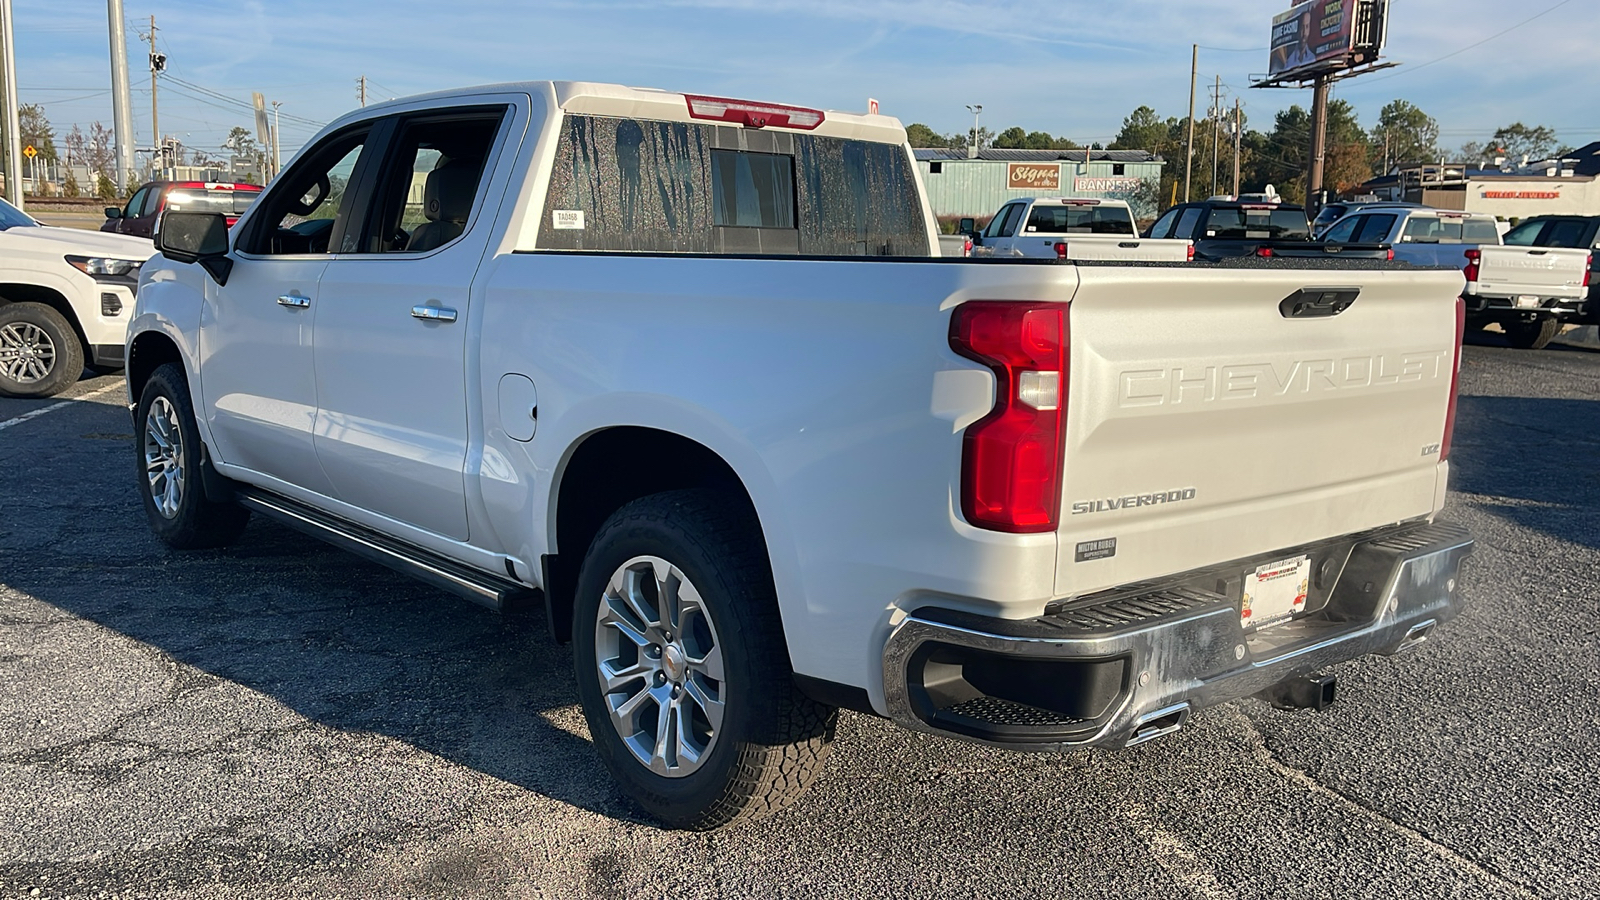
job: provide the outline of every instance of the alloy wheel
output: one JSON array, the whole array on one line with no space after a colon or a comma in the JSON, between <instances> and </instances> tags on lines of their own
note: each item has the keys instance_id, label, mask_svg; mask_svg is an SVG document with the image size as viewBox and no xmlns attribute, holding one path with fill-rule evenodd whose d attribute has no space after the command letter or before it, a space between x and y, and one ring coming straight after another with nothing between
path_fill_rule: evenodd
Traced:
<instances>
[{"instance_id":1,"label":"alloy wheel","mask_svg":"<svg viewBox=\"0 0 1600 900\"><path fill-rule=\"evenodd\" d=\"M57 351L54 343L47 332L35 324L26 321L9 323L0 328L0 373L20 384L33 384L45 379L55 365Z\"/></svg>"},{"instance_id":2,"label":"alloy wheel","mask_svg":"<svg viewBox=\"0 0 1600 900\"><path fill-rule=\"evenodd\" d=\"M183 468L185 451L176 409L166 396L157 396L151 403L146 415L143 437L143 457L150 495L158 512L168 520L178 516L185 485Z\"/></svg>"},{"instance_id":3,"label":"alloy wheel","mask_svg":"<svg viewBox=\"0 0 1600 900\"><path fill-rule=\"evenodd\" d=\"M723 652L712 618L698 591L679 568L657 556L638 556L618 567L610 578L595 618L596 673L612 725L636 760L658 775L675 778L691 775L705 763L722 730L726 700Z\"/></svg>"}]
</instances>

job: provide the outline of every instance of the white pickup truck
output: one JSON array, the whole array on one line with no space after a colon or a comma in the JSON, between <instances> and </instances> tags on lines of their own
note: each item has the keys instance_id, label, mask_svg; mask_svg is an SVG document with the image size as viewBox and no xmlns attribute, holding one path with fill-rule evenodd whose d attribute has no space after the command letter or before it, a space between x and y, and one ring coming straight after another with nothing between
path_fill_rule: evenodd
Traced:
<instances>
[{"instance_id":1,"label":"white pickup truck","mask_svg":"<svg viewBox=\"0 0 1600 900\"><path fill-rule=\"evenodd\" d=\"M1122 200L1052 197L1048 198L1020 198L1006 203L991 219L982 233L974 236L974 255L1049 259L1182 262L1194 259L1192 241L1140 239L1130 206Z\"/></svg>"},{"instance_id":2,"label":"white pickup truck","mask_svg":"<svg viewBox=\"0 0 1600 900\"><path fill-rule=\"evenodd\" d=\"M1459 362L1461 273L1370 263L1077 264L1027 259L942 259L903 128L892 118L588 83L536 82L451 91L366 107L336 120L306 146L230 232L220 214L169 212L142 278L127 367L144 509L153 531L175 549L234 542L250 513L263 514L492 607L540 600L554 636L572 641L579 694L597 752L628 795L671 826L706 829L765 814L796 798L818 773L843 706L886 717L908 728L1022 750L1127 746L1176 731L1195 708L1253 694L1304 707L1331 701L1332 678L1312 673L1356 656L1411 647L1459 609L1458 567L1472 539L1442 521Z\"/></svg>"},{"instance_id":3,"label":"white pickup truck","mask_svg":"<svg viewBox=\"0 0 1600 900\"><path fill-rule=\"evenodd\" d=\"M1379 208L1362 209L1335 222L1322 236L1327 242L1391 243L1395 259L1418 265L1462 268L1466 277L1467 326L1479 328L1498 321L1513 346L1538 350L1549 344L1564 323L1582 318L1590 280L1591 257L1587 250L1544 247L1504 246L1493 216L1425 208Z\"/></svg>"},{"instance_id":4,"label":"white pickup truck","mask_svg":"<svg viewBox=\"0 0 1600 900\"><path fill-rule=\"evenodd\" d=\"M128 324L131 319L139 268L155 250L150 240L43 225L4 200L0 200L0 395L31 398L55 395L77 382L86 365L105 372L121 368Z\"/></svg>"}]
</instances>

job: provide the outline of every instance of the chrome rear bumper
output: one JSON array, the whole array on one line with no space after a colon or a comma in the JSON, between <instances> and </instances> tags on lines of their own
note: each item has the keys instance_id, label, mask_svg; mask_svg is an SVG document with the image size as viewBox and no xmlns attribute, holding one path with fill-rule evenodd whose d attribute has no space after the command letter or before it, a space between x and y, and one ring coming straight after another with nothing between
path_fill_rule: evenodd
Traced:
<instances>
[{"instance_id":1,"label":"chrome rear bumper","mask_svg":"<svg viewBox=\"0 0 1600 900\"><path fill-rule=\"evenodd\" d=\"M1049 751L1088 746L1128 746L1178 730L1191 710L1262 692L1285 680L1364 655L1397 652L1423 641L1436 625L1456 615L1459 602L1458 569L1474 544L1466 529L1447 523L1409 525L1293 549L1144 585L1054 604L1043 617L1022 621L994 619L932 607L920 608L894 628L883 653L885 696L890 717L906 728L1017 749ZM1228 593L1229 580L1258 563L1301 553L1311 555L1315 577L1308 609L1291 621L1249 633L1241 627L1238 592Z\"/></svg>"}]
</instances>

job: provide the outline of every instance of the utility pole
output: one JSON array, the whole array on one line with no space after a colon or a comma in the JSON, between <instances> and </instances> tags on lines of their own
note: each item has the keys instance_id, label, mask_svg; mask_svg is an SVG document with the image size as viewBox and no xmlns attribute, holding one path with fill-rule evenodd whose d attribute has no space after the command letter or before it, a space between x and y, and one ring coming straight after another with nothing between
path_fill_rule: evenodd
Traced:
<instances>
[{"instance_id":1,"label":"utility pole","mask_svg":"<svg viewBox=\"0 0 1600 900\"><path fill-rule=\"evenodd\" d=\"M1236 97L1234 124L1233 188L1232 196L1237 199L1240 193L1241 159L1242 133L1242 102Z\"/></svg>"},{"instance_id":2,"label":"utility pole","mask_svg":"<svg viewBox=\"0 0 1600 900\"><path fill-rule=\"evenodd\" d=\"M1189 107L1186 149L1186 167L1184 179L1184 202L1188 202L1192 199L1191 188L1193 153L1195 96L1197 79L1198 57L1198 45L1194 43L1192 51L1191 80L1189 99Z\"/></svg>"},{"instance_id":3,"label":"utility pole","mask_svg":"<svg viewBox=\"0 0 1600 900\"><path fill-rule=\"evenodd\" d=\"M19 112L17 97L14 34L14 21L11 0L0 0L0 53L3 57L3 63L0 67L0 78L3 82L4 123L5 139L5 161L4 168L6 197L20 210L24 206Z\"/></svg>"},{"instance_id":4,"label":"utility pole","mask_svg":"<svg viewBox=\"0 0 1600 900\"><path fill-rule=\"evenodd\" d=\"M978 154L980 133L979 121L983 107L980 103L975 105L967 105L966 108L974 114L974 120L973 139L969 147L968 158L977 158Z\"/></svg>"},{"instance_id":5,"label":"utility pole","mask_svg":"<svg viewBox=\"0 0 1600 900\"><path fill-rule=\"evenodd\" d=\"M158 53L156 48L157 30L153 13L150 17L149 33L146 37L150 45L149 62L152 98L151 107L153 142L156 164L163 175L166 168L163 148L159 126L157 88L157 73L165 68L165 57Z\"/></svg>"},{"instance_id":6,"label":"utility pole","mask_svg":"<svg viewBox=\"0 0 1600 900\"><path fill-rule=\"evenodd\" d=\"M1221 117L1222 90L1220 80L1220 74L1217 74L1212 96L1212 103L1209 115L1210 122L1213 133L1212 176L1211 196L1216 196L1218 187L1220 136L1219 128Z\"/></svg>"},{"instance_id":7,"label":"utility pole","mask_svg":"<svg viewBox=\"0 0 1600 900\"><path fill-rule=\"evenodd\" d=\"M1306 208L1314 215L1321 205L1319 192L1323 191L1326 143L1327 109L1331 79L1327 73L1315 76L1311 129L1310 170L1307 177Z\"/></svg>"},{"instance_id":8,"label":"utility pole","mask_svg":"<svg viewBox=\"0 0 1600 900\"><path fill-rule=\"evenodd\" d=\"M280 154L279 131L279 109L282 101L272 101L273 111L273 125L271 139L271 149L273 157L272 177L275 178L281 167Z\"/></svg>"},{"instance_id":9,"label":"utility pole","mask_svg":"<svg viewBox=\"0 0 1600 900\"><path fill-rule=\"evenodd\" d=\"M134 166L134 150L135 140L131 118L131 98L122 0L108 0L108 14L110 34L113 122L117 169L115 183L120 196L126 196L130 186L128 182Z\"/></svg>"},{"instance_id":10,"label":"utility pole","mask_svg":"<svg viewBox=\"0 0 1600 900\"><path fill-rule=\"evenodd\" d=\"M364 108L366 106L367 82L366 76L362 75L357 78L358 84L358 95L360 106Z\"/></svg>"}]
</instances>

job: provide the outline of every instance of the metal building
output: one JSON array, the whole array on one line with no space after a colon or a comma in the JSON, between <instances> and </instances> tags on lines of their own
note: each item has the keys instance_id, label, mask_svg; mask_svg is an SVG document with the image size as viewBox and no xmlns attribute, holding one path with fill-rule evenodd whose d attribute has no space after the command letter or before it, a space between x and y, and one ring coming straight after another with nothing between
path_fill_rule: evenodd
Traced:
<instances>
[{"instance_id":1,"label":"metal building","mask_svg":"<svg viewBox=\"0 0 1600 900\"><path fill-rule=\"evenodd\" d=\"M1084 150L1030 150L985 148L969 159L965 150L935 149L913 150L935 215L942 217L989 217L1012 197L1055 196L1120 199L1133 203L1137 216L1153 216L1157 210L1137 201L1137 190L1142 181L1154 181L1158 186L1165 159L1145 151L1123 150L1090 150L1087 164ZM1154 199L1156 190L1147 192Z\"/></svg>"}]
</instances>

